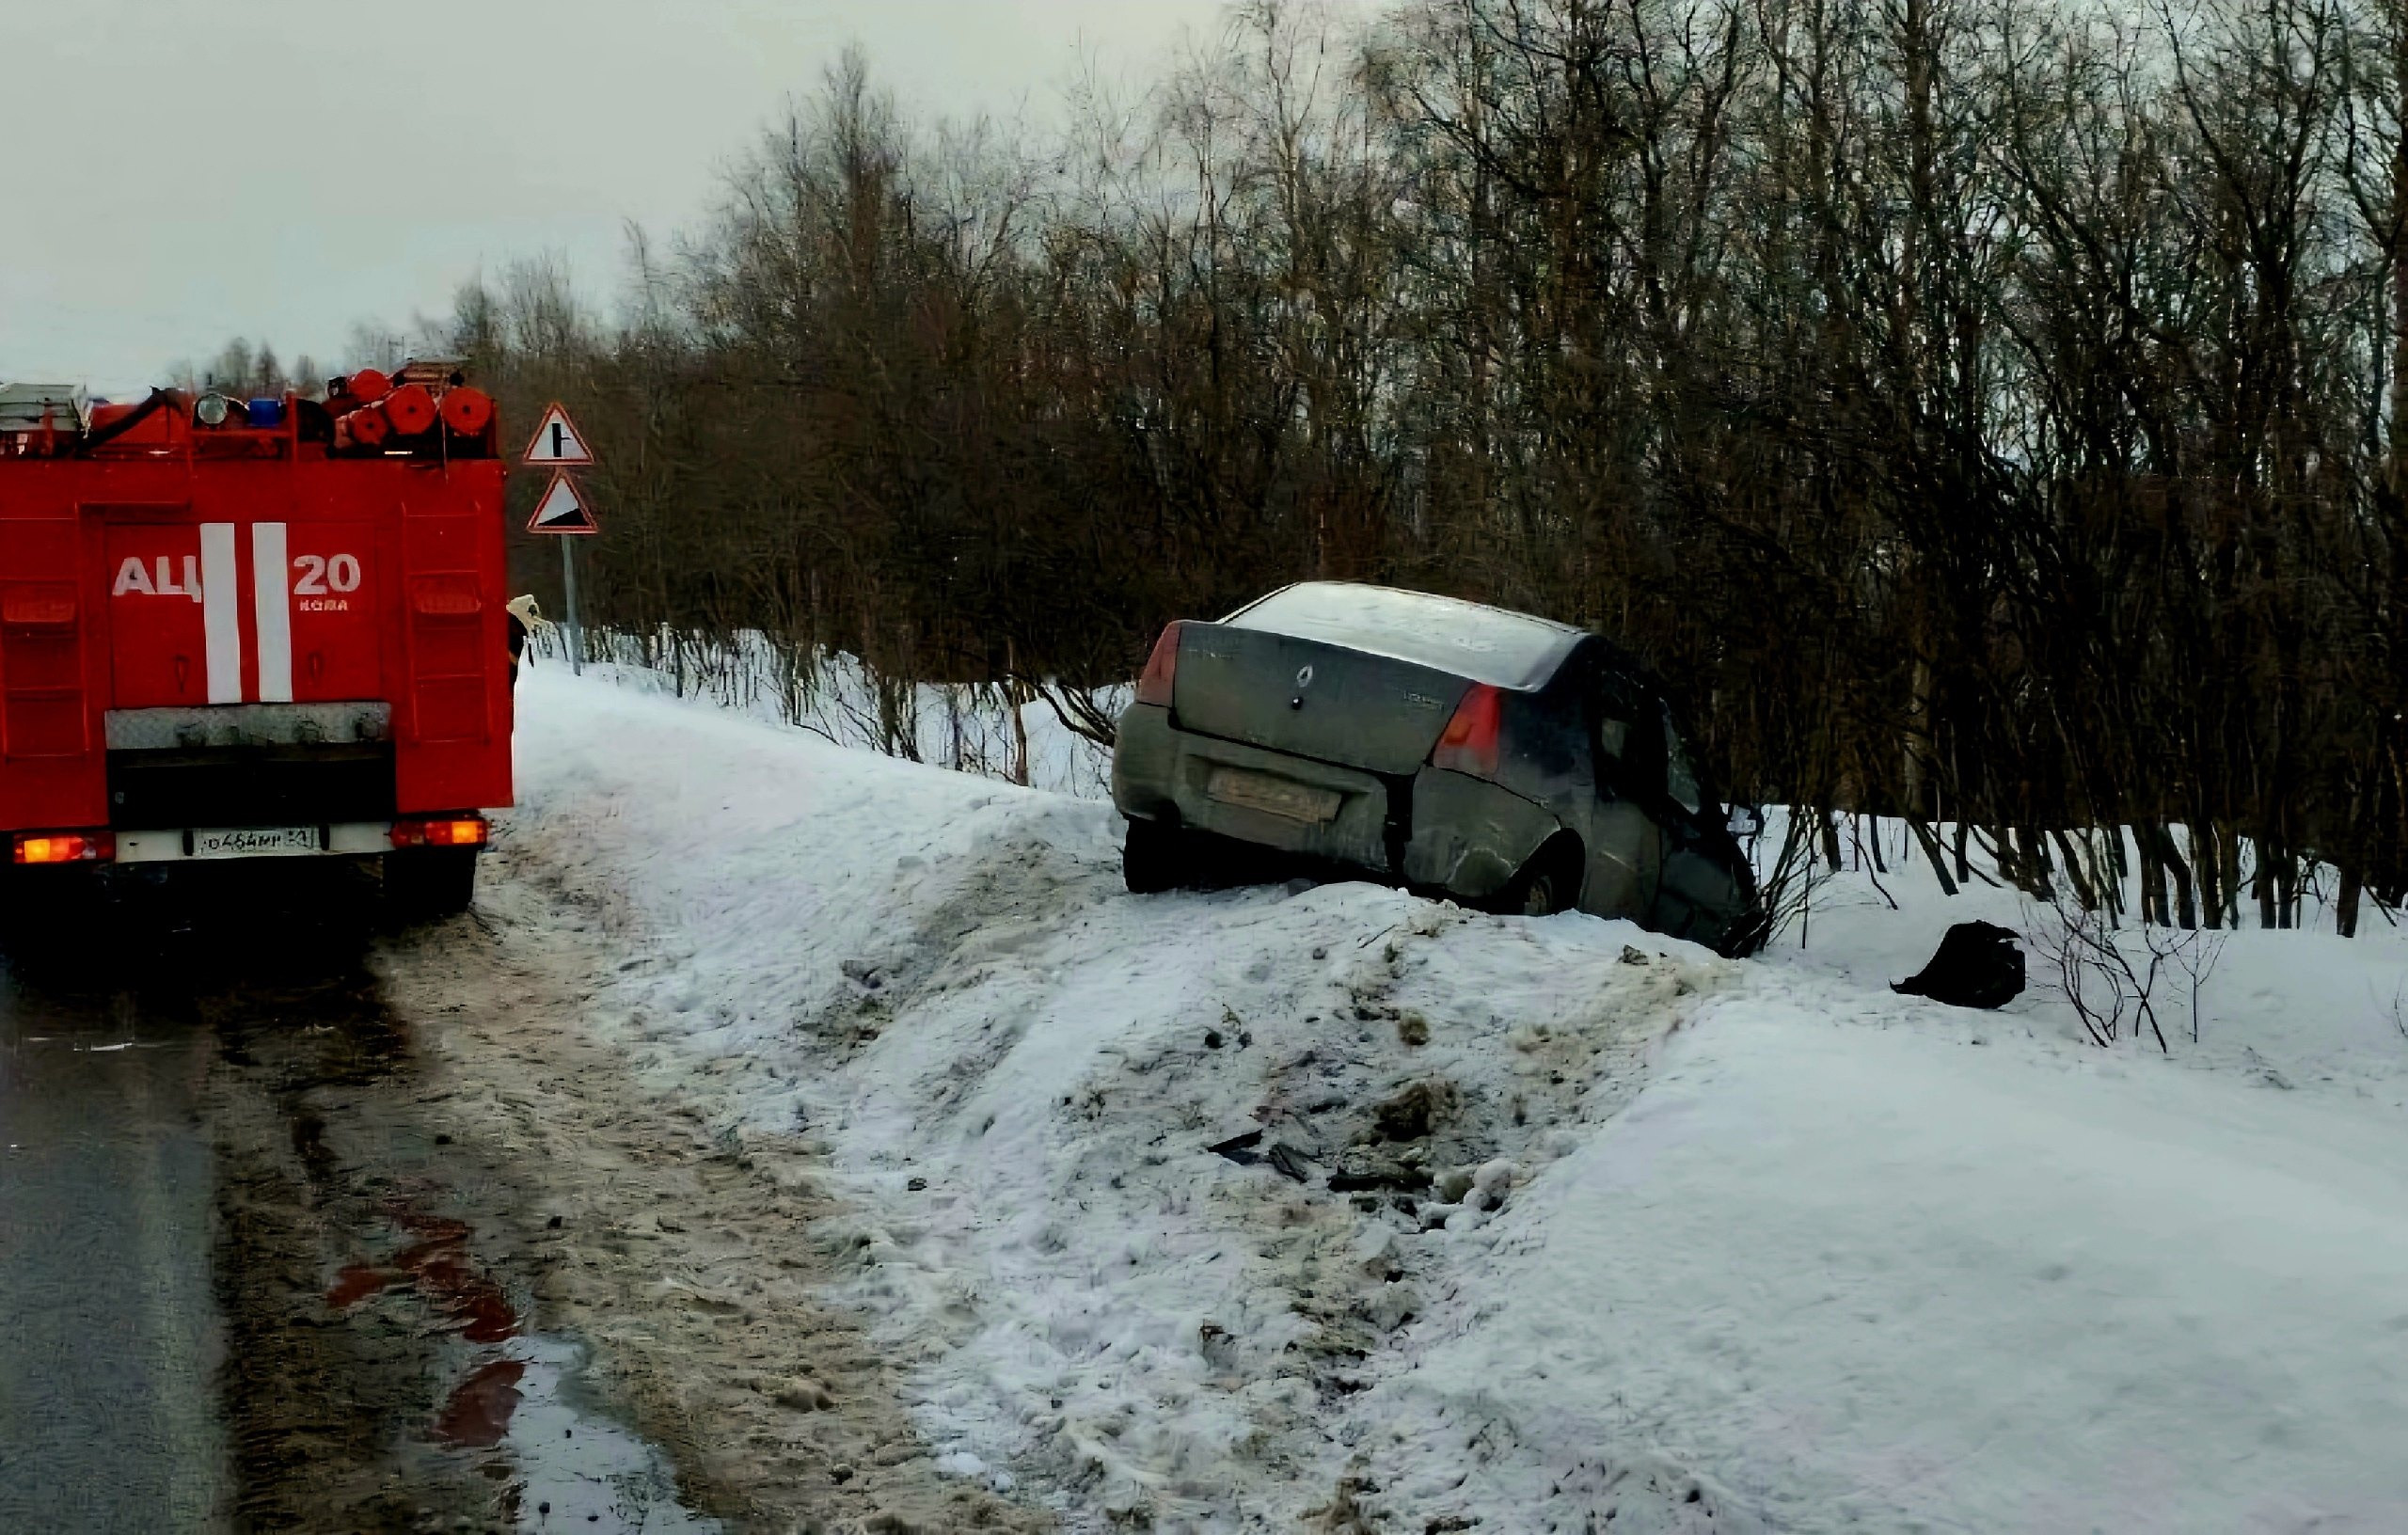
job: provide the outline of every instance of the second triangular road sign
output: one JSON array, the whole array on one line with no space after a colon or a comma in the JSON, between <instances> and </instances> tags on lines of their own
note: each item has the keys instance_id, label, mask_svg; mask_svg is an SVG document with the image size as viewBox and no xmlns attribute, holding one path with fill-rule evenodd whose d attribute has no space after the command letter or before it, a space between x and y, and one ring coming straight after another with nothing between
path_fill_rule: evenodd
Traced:
<instances>
[{"instance_id":1,"label":"second triangular road sign","mask_svg":"<svg viewBox=\"0 0 2408 1535\"><path fill-rule=\"evenodd\" d=\"M598 527L579 490L565 474L556 473L527 524L528 532L563 534L594 534L598 532Z\"/></svg>"},{"instance_id":2,"label":"second triangular road sign","mask_svg":"<svg viewBox=\"0 0 2408 1535\"><path fill-rule=\"evenodd\" d=\"M523 462L531 466L568 467L591 467L595 461L588 445L561 404L555 403L547 407L523 456Z\"/></svg>"}]
</instances>

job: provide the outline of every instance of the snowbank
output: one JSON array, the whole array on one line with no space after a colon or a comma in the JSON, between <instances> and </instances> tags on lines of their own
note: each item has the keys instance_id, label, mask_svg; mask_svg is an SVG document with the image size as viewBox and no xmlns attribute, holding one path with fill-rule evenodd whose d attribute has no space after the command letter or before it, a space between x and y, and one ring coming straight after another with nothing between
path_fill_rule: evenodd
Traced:
<instances>
[{"instance_id":1,"label":"snowbank","mask_svg":"<svg viewBox=\"0 0 2408 1535\"><path fill-rule=\"evenodd\" d=\"M1077 1529L1642 1529L2403 1527L2408 1518L2408 1169L2400 1089L2408 1051L2382 1006L2408 965L2398 943L2240 934L2218 971L2200 1047L2167 1059L2083 1046L2063 1006L2032 997L2004 1015L1966 1015L1887 993L1952 919L2016 914L1906 888L1897 912L1860 888L1816 911L1814 949L1735 965L1619 923L1478 917L1362 884L1134 898L1119 891L1110 809L836 749L795 732L538 670L522 684L522 808L503 828L502 866L551 882L626 935L630 956L596 1005L624 1024L640 1065L737 1135L824 1141L860 1214L835 1234L859 1259L852 1293L914 1370L920 1419L954 1471L1022 1485Z\"/></svg>"},{"instance_id":2,"label":"snowbank","mask_svg":"<svg viewBox=\"0 0 2408 1535\"><path fill-rule=\"evenodd\" d=\"M1734 1520L1784 1529L1892 1528L2182 1530L2408 1527L2408 1471L2398 1450L2408 1421L2408 1226L2398 1122L2308 1098L2130 1062L2094 1062L1935 1022L1846 1018L1844 998L1809 995L1788 1005L1759 996L1723 1005L1668 1053L1647 1089L1616 1123L1543 1176L1496 1226L1497 1247L1461 1280L1475 1305L1419 1337L1420 1367L1386 1381L1362 1410L1393 1416L1392 1446L1376 1460L1393 1509L1530 1509L1605 1498L1621 1465L1678 1468ZM1458 1489L1463 1466L1431 1464L1428 1444L1477 1440L1500 1450Z\"/></svg>"},{"instance_id":3,"label":"snowbank","mask_svg":"<svg viewBox=\"0 0 2408 1535\"><path fill-rule=\"evenodd\" d=\"M1020 779L1054 792L1101 799L1107 791L1110 752L1071 729L1052 704L1039 699L1013 707L996 685L921 684L883 691L868 669L852 655L824 654L805 667L756 631L725 645L686 644L681 664L658 641L648 651L641 635L588 630L586 675L621 688L705 701L748 718L789 725L831 742L1002 779ZM567 669L565 635L555 626L532 636L533 670ZM1058 691L1116 714L1126 703L1126 688L1089 694L1065 688Z\"/></svg>"}]
</instances>

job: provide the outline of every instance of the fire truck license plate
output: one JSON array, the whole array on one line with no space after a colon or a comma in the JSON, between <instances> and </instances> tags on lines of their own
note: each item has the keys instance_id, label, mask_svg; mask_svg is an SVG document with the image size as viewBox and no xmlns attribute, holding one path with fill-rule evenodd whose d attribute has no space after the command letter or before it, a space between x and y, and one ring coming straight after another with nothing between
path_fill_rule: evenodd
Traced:
<instances>
[{"instance_id":1,"label":"fire truck license plate","mask_svg":"<svg viewBox=\"0 0 2408 1535\"><path fill-rule=\"evenodd\" d=\"M192 858L225 858L286 854L312 854L322 849L319 828L302 828L196 830L192 834Z\"/></svg>"}]
</instances>

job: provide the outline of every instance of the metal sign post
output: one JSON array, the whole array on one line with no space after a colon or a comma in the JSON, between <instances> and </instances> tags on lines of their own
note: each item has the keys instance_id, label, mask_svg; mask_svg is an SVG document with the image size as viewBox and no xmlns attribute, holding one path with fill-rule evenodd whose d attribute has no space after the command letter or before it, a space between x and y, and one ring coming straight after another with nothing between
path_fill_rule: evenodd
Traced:
<instances>
[{"instance_id":1,"label":"metal sign post","mask_svg":"<svg viewBox=\"0 0 2408 1535\"><path fill-rule=\"evenodd\" d=\"M581 490L565 472L566 466L591 467L595 463L590 449L560 404L547 408L521 461L526 467L551 467L554 476L526 526L529 532L561 535L564 616L573 674L581 676L584 645L578 611L574 538L598 534L598 527Z\"/></svg>"},{"instance_id":2,"label":"metal sign post","mask_svg":"<svg viewBox=\"0 0 2408 1535\"><path fill-rule=\"evenodd\" d=\"M574 539L564 537L560 540L562 560L567 641L573 675L582 676L583 644L578 607Z\"/></svg>"}]
</instances>

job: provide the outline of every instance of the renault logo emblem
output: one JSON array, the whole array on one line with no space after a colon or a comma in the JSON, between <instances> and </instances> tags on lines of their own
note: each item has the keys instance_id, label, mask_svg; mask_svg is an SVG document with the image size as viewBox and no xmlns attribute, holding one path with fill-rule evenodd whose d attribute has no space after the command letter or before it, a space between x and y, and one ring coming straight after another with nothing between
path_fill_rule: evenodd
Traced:
<instances>
[{"instance_id":1,"label":"renault logo emblem","mask_svg":"<svg viewBox=\"0 0 2408 1535\"><path fill-rule=\"evenodd\" d=\"M1313 666L1306 665L1299 670L1295 679L1296 687L1300 689L1309 687L1314 677Z\"/></svg>"}]
</instances>

